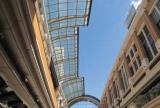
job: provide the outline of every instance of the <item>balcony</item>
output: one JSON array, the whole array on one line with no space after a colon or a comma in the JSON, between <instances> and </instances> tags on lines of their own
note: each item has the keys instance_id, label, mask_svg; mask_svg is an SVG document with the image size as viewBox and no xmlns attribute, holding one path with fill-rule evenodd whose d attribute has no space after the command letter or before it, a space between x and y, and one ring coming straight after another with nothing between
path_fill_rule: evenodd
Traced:
<instances>
[{"instance_id":1,"label":"balcony","mask_svg":"<svg viewBox=\"0 0 160 108\"><path fill-rule=\"evenodd\" d=\"M135 101L138 108L143 107L141 108L145 108L149 105L153 105L151 104L155 102L156 104L156 100L160 98L160 81L156 84L154 83L156 82L151 83L156 85L153 86L152 87L148 87L149 89L144 90L147 92L143 93L137 97ZM157 80L159 80L158 78Z\"/></svg>"}]
</instances>

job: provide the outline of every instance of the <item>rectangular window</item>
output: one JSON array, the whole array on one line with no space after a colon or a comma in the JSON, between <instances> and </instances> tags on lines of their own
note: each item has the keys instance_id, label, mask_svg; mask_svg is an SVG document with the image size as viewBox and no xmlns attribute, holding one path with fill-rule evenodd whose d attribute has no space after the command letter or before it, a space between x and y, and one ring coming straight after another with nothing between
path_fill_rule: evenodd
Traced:
<instances>
[{"instance_id":1,"label":"rectangular window","mask_svg":"<svg viewBox=\"0 0 160 108\"><path fill-rule=\"evenodd\" d=\"M128 87L128 82L125 70L124 66L122 66L120 70L120 76L122 80L122 83L125 91Z\"/></svg>"},{"instance_id":2,"label":"rectangular window","mask_svg":"<svg viewBox=\"0 0 160 108\"><path fill-rule=\"evenodd\" d=\"M146 39L144 38L144 34L141 32L139 36L139 38L142 44L148 59L149 59L150 62L153 58L152 54L147 43Z\"/></svg>"},{"instance_id":3,"label":"rectangular window","mask_svg":"<svg viewBox=\"0 0 160 108\"><path fill-rule=\"evenodd\" d=\"M139 38L142 44L148 59L149 59L150 62L157 53L158 52L155 46L155 43L147 27L148 26L144 26L144 27L141 32L139 36Z\"/></svg>"},{"instance_id":4,"label":"rectangular window","mask_svg":"<svg viewBox=\"0 0 160 108\"><path fill-rule=\"evenodd\" d=\"M132 48L130 52L132 59L134 55Z\"/></svg>"},{"instance_id":5,"label":"rectangular window","mask_svg":"<svg viewBox=\"0 0 160 108\"><path fill-rule=\"evenodd\" d=\"M119 91L118 86L116 82L117 81L113 81L113 88L115 91L115 96L116 98L119 97Z\"/></svg>"},{"instance_id":6,"label":"rectangular window","mask_svg":"<svg viewBox=\"0 0 160 108\"><path fill-rule=\"evenodd\" d=\"M147 27L148 26L144 26L144 31L147 38L151 47L151 52L152 50L155 56L158 52L156 46L155 48L155 43Z\"/></svg>"},{"instance_id":7,"label":"rectangular window","mask_svg":"<svg viewBox=\"0 0 160 108\"><path fill-rule=\"evenodd\" d=\"M130 58L128 54L127 59L127 60L129 64L131 60L130 59Z\"/></svg>"},{"instance_id":8,"label":"rectangular window","mask_svg":"<svg viewBox=\"0 0 160 108\"><path fill-rule=\"evenodd\" d=\"M134 43L133 48L134 52L138 51L137 50L136 45Z\"/></svg>"},{"instance_id":9,"label":"rectangular window","mask_svg":"<svg viewBox=\"0 0 160 108\"><path fill-rule=\"evenodd\" d=\"M160 0L155 7L151 14L151 16L153 20L157 26L157 27L160 31Z\"/></svg>"},{"instance_id":10,"label":"rectangular window","mask_svg":"<svg viewBox=\"0 0 160 108\"><path fill-rule=\"evenodd\" d=\"M141 65L141 60L138 54L136 45L134 44L133 44L130 49L130 51L128 55L127 54L127 59L130 59L130 62L128 62L129 64L128 63L130 70L130 76L133 76ZM131 56L132 54L132 58ZM130 56L129 57L129 55L130 55Z\"/></svg>"},{"instance_id":11,"label":"rectangular window","mask_svg":"<svg viewBox=\"0 0 160 108\"><path fill-rule=\"evenodd\" d=\"M135 57L137 58L138 65L141 66L141 60L139 56Z\"/></svg>"},{"instance_id":12,"label":"rectangular window","mask_svg":"<svg viewBox=\"0 0 160 108\"><path fill-rule=\"evenodd\" d=\"M135 73L138 69L137 62L135 60L133 63L135 71Z\"/></svg>"},{"instance_id":13,"label":"rectangular window","mask_svg":"<svg viewBox=\"0 0 160 108\"><path fill-rule=\"evenodd\" d=\"M133 76L134 75L134 71L131 65L130 68L130 76Z\"/></svg>"}]
</instances>

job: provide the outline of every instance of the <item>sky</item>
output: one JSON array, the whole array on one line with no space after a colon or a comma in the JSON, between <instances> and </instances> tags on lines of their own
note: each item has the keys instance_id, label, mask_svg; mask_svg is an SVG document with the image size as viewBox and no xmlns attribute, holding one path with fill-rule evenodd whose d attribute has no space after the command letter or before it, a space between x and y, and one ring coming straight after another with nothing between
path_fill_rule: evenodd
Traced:
<instances>
[{"instance_id":1,"label":"sky","mask_svg":"<svg viewBox=\"0 0 160 108\"><path fill-rule=\"evenodd\" d=\"M80 75L85 77L85 90L86 94L92 95L100 99L103 93L109 75L115 62L117 56L119 52L125 38L126 37L127 29L124 23L132 3L136 6L135 7L138 5L140 0L93 0L90 19L89 26L87 27L82 27L80 28L79 45L79 73Z\"/></svg>"}]
</instances>

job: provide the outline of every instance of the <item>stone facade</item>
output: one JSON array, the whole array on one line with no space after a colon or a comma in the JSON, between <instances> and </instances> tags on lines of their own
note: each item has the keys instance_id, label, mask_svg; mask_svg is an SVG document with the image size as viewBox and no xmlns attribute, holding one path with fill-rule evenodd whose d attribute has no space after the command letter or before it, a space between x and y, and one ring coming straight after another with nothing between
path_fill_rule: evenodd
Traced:
<instances>
[{"instance_id":1,"label":"stone facade","mask_svg":"<svg viewBox=\"0 0 160 108\"><path fill-rule=\"evenodd\" d=\"M101 107L104 108L159 108L160 106L160 85L159 87L160 81L160 0L142 0L142 2L136 10L136 14L132 17L134 17L131 23L128 27L128 32L125 40L120 52L114 65L108 81L105 88L103 95L101 99Z\"/></svg>"}]
</instances>

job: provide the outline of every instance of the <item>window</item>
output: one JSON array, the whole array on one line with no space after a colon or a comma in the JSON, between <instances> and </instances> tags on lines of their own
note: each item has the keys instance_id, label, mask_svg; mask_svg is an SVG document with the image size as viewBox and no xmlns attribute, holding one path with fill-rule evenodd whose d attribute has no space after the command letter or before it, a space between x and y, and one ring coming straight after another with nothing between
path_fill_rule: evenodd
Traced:
<instances>
[{"instance_id":1,"label":"window","mask_svg":"<svg viewBox=\"0 0 160 108\"><path fill-rule=\"evenodd\" d=\"M133 63L135 71L139 70L138 69L138 66L136 61L133 62Z\"/></svg>"},{"instance_id":2,"label":"window","mask_svg":"<svg viewBox=\"0 0 160 108\"><path fill-rule=\"evenodd\" d=\"M129 58L129 60L128 64L130 71L130 76L132 76L136 73L138 69L141 65L141 60L138 54L136 45L134 44L133 44L130 49L129 54L127 56L127 62Z\"/></svg>"},{"instance_id":3,"label":"window","mask_svg":"<svg viewBox=\"0 0 160 108\"><path fill-rule=\"evenodd\" d=\"M116 98L119 97L119 91L118 86L116 81L117 80L113 81L113 88L115 92L115 96Z\"/></svg>"},{"instance_id":4,"label":"window","mask_svg":"<svg viewBox=\"0 0 160 108\"><path fill-rule=\"evenodd\" d=\"M144 28L144 30L145 34L148 40L151 47L151 51L152 49L155 56L156 55L158 51L157 50L155 46L155 43L150 33L149 32L149 31L147 27L146 25Z\"/></svg>"},{"instance_id":5,"label":"window","mask_svg":"<svg viewBox=\"0 0 160 108\"><path fill-rule=\"evenodd\" d=\"M151 16L153 20L157 26L157 27L160 31L160 1L159 1L153 10L151 14Z\"/></svg>"},{"instance_id":6,"label":"window","mask_svg":"<svg viewBox=\"0 0 160 108\"><path fill-rule=\"evenodd\" d=\"M133 48L134 52L138 51L137 50L136 46L135 45L134 43Z\"/></svg>"},{"instance_id":7,"label":"window","mask_svg":"<svg viewBox=\"0 0 160 108\"><path fill-rule=\"evenodd\" d=\"M141 60L139 56L137 56L137 61L139 66L141 66Z\"/></svg>"},{"instance_id":8,"label":"window","mask_svg":"<svg viewBox=\"0 0 160 108\"><path fill-rule=\"evenodd\" d=\"M133 50L132 48L130 52L132 58L134 55Z\"/></svg>"},{"instance_id":9,"label":"window","mask_svg":"<svg viewBox=\"0 0 160 108\"><path fill-rule=\"evenodd\" d=\"M130 59L129 55L127 55L127 60L129 64L131 60Z\"/></svg>"},{"instance_id":10,"label":"window","mask_svg":"<svg viewBox=\"0 0 160 108\"><path fill-rule=\"evenodd\" d=\"M125 70L124 66L122 66L120 70L120 77L122 81L122 84L125 91L128 87L128 82Z\"/></svg>"},{"instance_id":11,"label":"window","mask_svg":"<svg viewBox=\"0 0 160 108\"><path fill-rule=\"evenodd\" d=\"M144 26L144 27L141 32L139 36L139 38L142 44L148 59L149 59L150 62L153 58L158 52L155 46L155 43L147 27L148 26Z\"/></svg>"},{"instance_id":12,"label":"window","mask_svg":"<svg viewBox=\"0 0 160 108\"><path fill-rule=\"evenodd\" d=\"M134 71L131 65L130 68L130 75L133 76L134 75Z\"/></svg>"}]
</instances>

